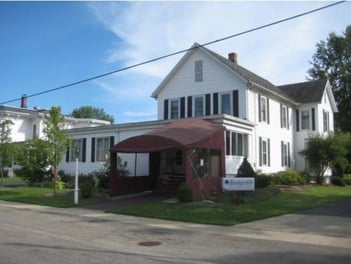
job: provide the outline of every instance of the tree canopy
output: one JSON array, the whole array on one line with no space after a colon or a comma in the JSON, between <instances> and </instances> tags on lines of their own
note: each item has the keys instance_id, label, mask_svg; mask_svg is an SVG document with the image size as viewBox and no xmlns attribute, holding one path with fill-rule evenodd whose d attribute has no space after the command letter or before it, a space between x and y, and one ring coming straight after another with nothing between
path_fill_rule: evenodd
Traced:
<instances>
[{"instance_id":1,"label":"tree canopy","mask_svg":"<svg viewBox=\"0 0 351 264\"><path fill-rule=\"evenodd\" d=\"M312 58L312 68L308 70L308 73L312 79L324 79L328 78L331 84L339 112L336 115L335 126L345 132L351 132L351 113L351 25L349 25L341 36L334 33L329 34L329 37L325 40L320 41L316 46L316 52Z\"/></svg>"},{"instance_id":2,"label":"tree canopy","mask_svg":"<svg viewBox=\"0 0 351 264\"><path fill-rule=\"evenodd\" d=\"M74 109L70 115L71 116L75 118L90 118L103 120L110 121L112 125L113 122L114 124L114 119L112 115L107 114L104 109L91 106L81 106L81 107Z\"/></svg>"},{"instance_id":3,"label":"tree canopy","mask_svg":"<svg viewBox=\"0 0 351 264\"><path fill-rule=\"evenodd\" d=\"M43 133L47 142L48 154L48 161L52 168L52 172L55 184L54 185L54 189L56 186L57 168L63 156L66 152L70 142L67 134L64 128L65 122L64 118L61 114L61 107L52 107L49 112L44 121L43 128Z\"/></svg>"}]
</instances>

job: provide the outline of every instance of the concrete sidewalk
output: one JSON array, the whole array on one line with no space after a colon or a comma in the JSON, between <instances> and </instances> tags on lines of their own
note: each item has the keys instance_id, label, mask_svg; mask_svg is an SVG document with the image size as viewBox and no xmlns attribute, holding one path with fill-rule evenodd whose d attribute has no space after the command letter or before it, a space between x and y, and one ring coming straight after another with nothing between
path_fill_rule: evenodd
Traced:
<instances>
[{"instance_id":1,"label":"concrete sidewalk","mask_svg":"<svg viewBox=\"0 0 351 264\"><path fill-rule=\"evenodd\" d=\"M178 231L193 232L198 232L228 236L232 237L251 238L285 242L304 243L316 245L333 246L344 248L351 248L351 199L346 199L329 205L298 213L285 215L228 227L188 223L138 217L111 214L105 213L101 210L82 208L68 208L66 209L0 201L0 207L6 207L15 208L19 210L27 210L55 215L70 216L81 219L85 221L98 222L109 222L114 223L122 228L126 226L138 226L145 228L164 230L166 232Z\"/></svg>"}]
</instances>

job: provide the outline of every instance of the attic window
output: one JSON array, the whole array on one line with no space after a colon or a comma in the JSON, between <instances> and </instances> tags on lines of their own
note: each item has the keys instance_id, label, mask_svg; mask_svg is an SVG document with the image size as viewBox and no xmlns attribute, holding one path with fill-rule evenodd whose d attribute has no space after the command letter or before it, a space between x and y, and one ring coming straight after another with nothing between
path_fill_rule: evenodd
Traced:
<instances>
[{"instance_id":1,"label":"attic window","mask_svg":"<svg viewBox=\"0 0 351 264\"><path fill-rule=\"evenodd\" d=\"M199 61L195 61L195 82L202 82L203 80L203 61L201 60L197 60Z\"/></svg>"}]
</instances>

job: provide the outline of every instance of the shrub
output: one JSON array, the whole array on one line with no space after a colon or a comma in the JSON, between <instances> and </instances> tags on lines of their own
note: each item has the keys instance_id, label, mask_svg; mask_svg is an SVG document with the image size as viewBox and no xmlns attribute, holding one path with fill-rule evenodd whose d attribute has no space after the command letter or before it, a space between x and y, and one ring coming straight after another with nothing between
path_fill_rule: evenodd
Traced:
<instances>
[{"instance_id":1,"label":"shrub","mask_svg":"<svg viewBox=\"0 0 351 264\"><path fill-rule=\"evenodd\" d=\"M192 200L192 190L190 185L184 182L182 183L181 183L177 189L177 196L180 202L184 203L193 201Z\"/></svg>"},{"instance_id":2,"label":"shrub","mask_svg":"<svg viewBox=\"0 0 351 264\"><path fill-rule=\"evenodd\" d=\"M346 186L346 184L344 180L340 177L334 177L336 176L332 177L331 178L331 182L333 185L342 186Z\"/></svg>"},{"instance_id":3,"label":"shrub","mask_svg":"<svg viewBox=\"0 0 351 264\"><path fill-rule=\"evenodd\" d=\"M94 186L93 185L91 182L86 181L84 182L79 185L81 193L82 198L85 199L92 197L93 193Z\"/></svg>"},{"instance_id":4,"label":"shrub","mask_svg":"<svg viewBox=\"0 0 351 264\"><path fill-rule=\"evenodd\" d=\"M306 178L302 176L299 172L292 170L286 170L288 171L283 171L279 172L274 175L273 176L272 182L276 184L287 185L300 185L305 184L307 183Z\"/></svg>"},{"instance_id":5,"label":"shrub","mask_svg":"<svg viewBox=\"0 0 351 264\"><path fill-rule=\"evenodd\" d=\"M244 158L242 163L239 168L237 172L237 177L256 177L256 173L253 169L251 165L248 161L247 158Z\"/></svg>"},{"instance_id":6,"label":"shrub","mask_svg":"<svg viewBox=\"0 0 351 264\"><path fill-rule=\"evenodd\" d=\"M272 176L267 175L263 174L262 174L255 176L255 187L256 189L261 188L267 187L271 184L272 180Z\"/></svg>"},{"instance_id":7,"label":"shrub","mask_svg":"<svg viewBox=\"0 0 351 264\"><path fill-rule=\"evenodd\" d=\"M351 185L351 174L345 174L343 178L342 179L347 185Z\"/></svg>"}]
</instances>

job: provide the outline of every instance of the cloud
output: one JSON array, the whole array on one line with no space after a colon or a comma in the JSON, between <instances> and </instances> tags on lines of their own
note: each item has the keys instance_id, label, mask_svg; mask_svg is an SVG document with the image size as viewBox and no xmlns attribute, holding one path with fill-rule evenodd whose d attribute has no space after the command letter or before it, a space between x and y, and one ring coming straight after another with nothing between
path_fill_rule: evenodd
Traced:
<instances>
[{"instance_id":1,"label":"cloud","mask_svg":"<svg viewBox=\"0 0 351 264\"><path fill-rule=\"evenodd\" d=\"M107 53L106 63L127 66L137 64L173 52L189 48L195 42L202 44L301 13L325 5L325 3L315 2L214 2L103 2L89 3L90 9L101 24L116 36L116 41ZM276 84L304 81L310 60L315 50L315 44L322 39L326 38L328 33L345 28L348 22L347 8L345 4L299 18L208 46L208 47L224 56L228 53L233 51L238 53L239 64ZM99 82L99 86L107 92L115 96L147 98L181 57L179 55L129 70L124 76L124 82L119 82L115 79L105 83ZM332 23L330 17L338 17Z\"/></svg>"}]
</instances>

